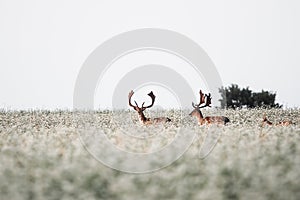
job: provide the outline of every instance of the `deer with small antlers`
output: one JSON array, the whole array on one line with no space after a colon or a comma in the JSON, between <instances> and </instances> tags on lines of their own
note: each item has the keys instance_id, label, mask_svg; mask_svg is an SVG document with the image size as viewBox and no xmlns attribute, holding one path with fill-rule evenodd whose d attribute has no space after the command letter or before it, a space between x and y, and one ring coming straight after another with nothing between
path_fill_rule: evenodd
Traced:
<instances>
[{"instance_id":1,"label":"deer with small antlers","mask_svg":"<svg viewBox=\"0 0 300 200\"><path fill-rule=\"evenodd\" d=\"M128 95L129 105L130 106L134 108L138 113L140 122L145 125L161 123L169 122L172 120L167 117L165 117L153 118L153 119L145 117L144 113L143 113L147 108L151 108L153 105L155 101L156 96L154 95L152 91L147 95L150 96L152 100L152 103L148 106L144 106L144 103L146 102L143 102L141 107L140 108L135 100L135 104L134 106L131 102L131 99L134 93L132 90L131 90Z\"/></svg>"},{"instance_id":2,"label":"deer with small antlers","mask_svg":"<svg viewBox=\"0 0 300 200\"><path fill-rule=\"evenodd\" d=\"M264 115L262 123L262 126L266 125L265 124L269 125L282 126L287 126L295 124L293 122L288 120L282 121L280 121L276 123L275 124L271 122L267 119L266 115Z\"/></svg>"},{"instance_id":3,"label":"deer with small antlers","mask_svg":"<svg viewBox=\"0 0 300 200\"><path fill-rule=\"evenodd\" d=\"M198 119L198 123L199 125L210 124L221 124L225 125L226 123L230 122L229 118L228 118L224 116L208 116L204 118L202 112L201 113L200 109L206 107L211 107L211 94L209 93L208 95L203 93L201 89L199 93L200 95L200 103L198 104L194 104L194 102L192 102L192 107L193 105L194 109L190 114L190 116L193 116L197 118ZM202 105L203 104L205 105ZM201 105L203 106L200 106Z\"/></svg>"}]
</instances>

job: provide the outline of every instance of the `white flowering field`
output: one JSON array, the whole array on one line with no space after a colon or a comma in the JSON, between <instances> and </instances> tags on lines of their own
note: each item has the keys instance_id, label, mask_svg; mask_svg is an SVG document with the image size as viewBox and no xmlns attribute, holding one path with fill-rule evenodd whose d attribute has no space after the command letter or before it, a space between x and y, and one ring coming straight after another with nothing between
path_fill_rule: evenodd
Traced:
<instances>
[{"instance_id":1,"label":"white flowering field","mask_svg":"<svg viewBox=\"0 0 300 200\"><path fill-rule=\"evenodd\" d=\"M281 109L260 110L222 110L212 109L203 111L205 115L221 114L227 116L231 121L228 125L216 127L198 126L196 119L188 116L188 111L181 112L174 110L151 113L147 111L146 116L153 116L157 115L170 117L172 122L162 126L141 126L138 121L137 114L132 111L101 111L89 112L51 111L0 111L0 200L12 199L16 200L35 199L149 199L251 199L259 200L272 199L300 199L300 109L285 110ZM192 131L197 136L190 147L180 158L170 165L160 170L144 174L124 173L105 166L89 153L84 146L79 132L87 124L92 127L102 129L115 145L125 148L145 153L161 147L171 142L179 129L183 127ZM220 134L212 151L204 158L199 158L199 152L208 134L214 134L211 129L217 130ZM159 139L154 139L148 143L142 144L135 139L126 141L117 136L121 129L131 132L135 137L145 137L151 134L160 135ZM261 121L265 113L270 121L277 122L281 120L291 120L296 124L286 127L266 126L261 128Z\"/></svg>"}]
</instances>

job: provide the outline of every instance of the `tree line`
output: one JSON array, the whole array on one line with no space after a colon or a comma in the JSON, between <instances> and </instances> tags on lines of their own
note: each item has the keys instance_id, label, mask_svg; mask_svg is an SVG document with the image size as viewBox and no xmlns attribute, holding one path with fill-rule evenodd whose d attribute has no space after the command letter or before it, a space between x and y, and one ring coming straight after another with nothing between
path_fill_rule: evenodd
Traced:
<instances>
[{"instance_id":1,"label":"tree line","mask_svg":"<svg viewBox=\"0 0 300 200\"><path fill-rule=\"evenodd\" d=\"M241 88L236 84L232 84L229 86L220 88L219 91L221 95L221 99L219 100L221 103L221 107L224 108L233 108L233 109L245 107L248 108L254 108L258 107L269 108L281 108L282 106L275 102L276 97L276 93L271 92L263 90L260 92L254 92L247 87L245 88Z\"/></svg>"}]
</instances>

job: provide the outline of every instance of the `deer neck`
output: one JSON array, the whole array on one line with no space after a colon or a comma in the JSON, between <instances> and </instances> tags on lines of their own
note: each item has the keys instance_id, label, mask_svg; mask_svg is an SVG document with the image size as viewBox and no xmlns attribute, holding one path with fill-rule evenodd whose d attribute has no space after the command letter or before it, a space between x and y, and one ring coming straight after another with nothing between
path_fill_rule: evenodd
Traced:
<instances>
[{"instance_id":1,"label":"deer neck","mask_svg":"<svg viewBox=\"0 0 300 200\"><path fill-rule=\"evenodd\" d=\"M202 112L199 110L198 109L195 115L199 122L203 121L204 118Z\"/></svg>"},{"instance_id":2,"label":"deer neck","mask_svg":"<svg viewBox=\"0 0 300 200\"><path fill-rule=\"evenodd\" d=\"M199 118L203 119L204 118L202 113L200 109L198 110L199 112L198 111L199 115Z\"/></svg>"},{"instance_id":3,"label":"deer neck","mask_svg":"<svg viewBox=\"0 0 300 200\"><path fill-rule=\"evenodd\" d=\"M141 123L145 123L145 122L149 121L149 118L145 117L144 113L142 112L138 112L139 116L139 120Z\"/></svg>"}]
</instances>

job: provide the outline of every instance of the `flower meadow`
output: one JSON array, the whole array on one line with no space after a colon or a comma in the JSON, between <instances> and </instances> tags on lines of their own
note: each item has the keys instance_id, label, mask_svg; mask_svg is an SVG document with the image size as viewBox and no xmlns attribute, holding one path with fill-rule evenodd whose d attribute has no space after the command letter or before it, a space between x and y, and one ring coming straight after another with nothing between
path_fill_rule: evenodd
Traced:
<instances>
[{"instance_id":1,"label":"flower meadow","mask_svg":"<svg viewBox=\"0 0 300 200\"><path fill-rule=\"evenodd\" d=\"M60 110L54 111L37 110L25 111L14 111L2 109L0 113L0 199L126 199L257 199L300 199L300 109L242 109L238 110L224 109L203 109L203 115L223 115L231 119L227 126L199 126L195 118L188 116L189 110L165 110L146 112L145 116L168 116L173 122L161 125L144 126L139 123L137 113L126 110L108 111L92 111L88 112ZM101 148L101 141L91 140L91 144L85 144L81 134L88 128L102 130L113 145L130 152L149 153L154 152L171 143L182 128L191 131L195 136L192 143L175 162L156 171L140 174L123 172L107 167L87 150L87 145L94 145L100 153L106 150ZM262 126L262 119L265 114L270 121L291 120L296 124L287 127L275 126ZM201 156L201 149L208 138L214 138L210 151L205 156ZM126 139L120 136L121 131L132 135ZM142 159L139 163L131 163L135 165L142 165ZM114 159L113 153L110 159Z\"/></svg>"}]
</instances>

